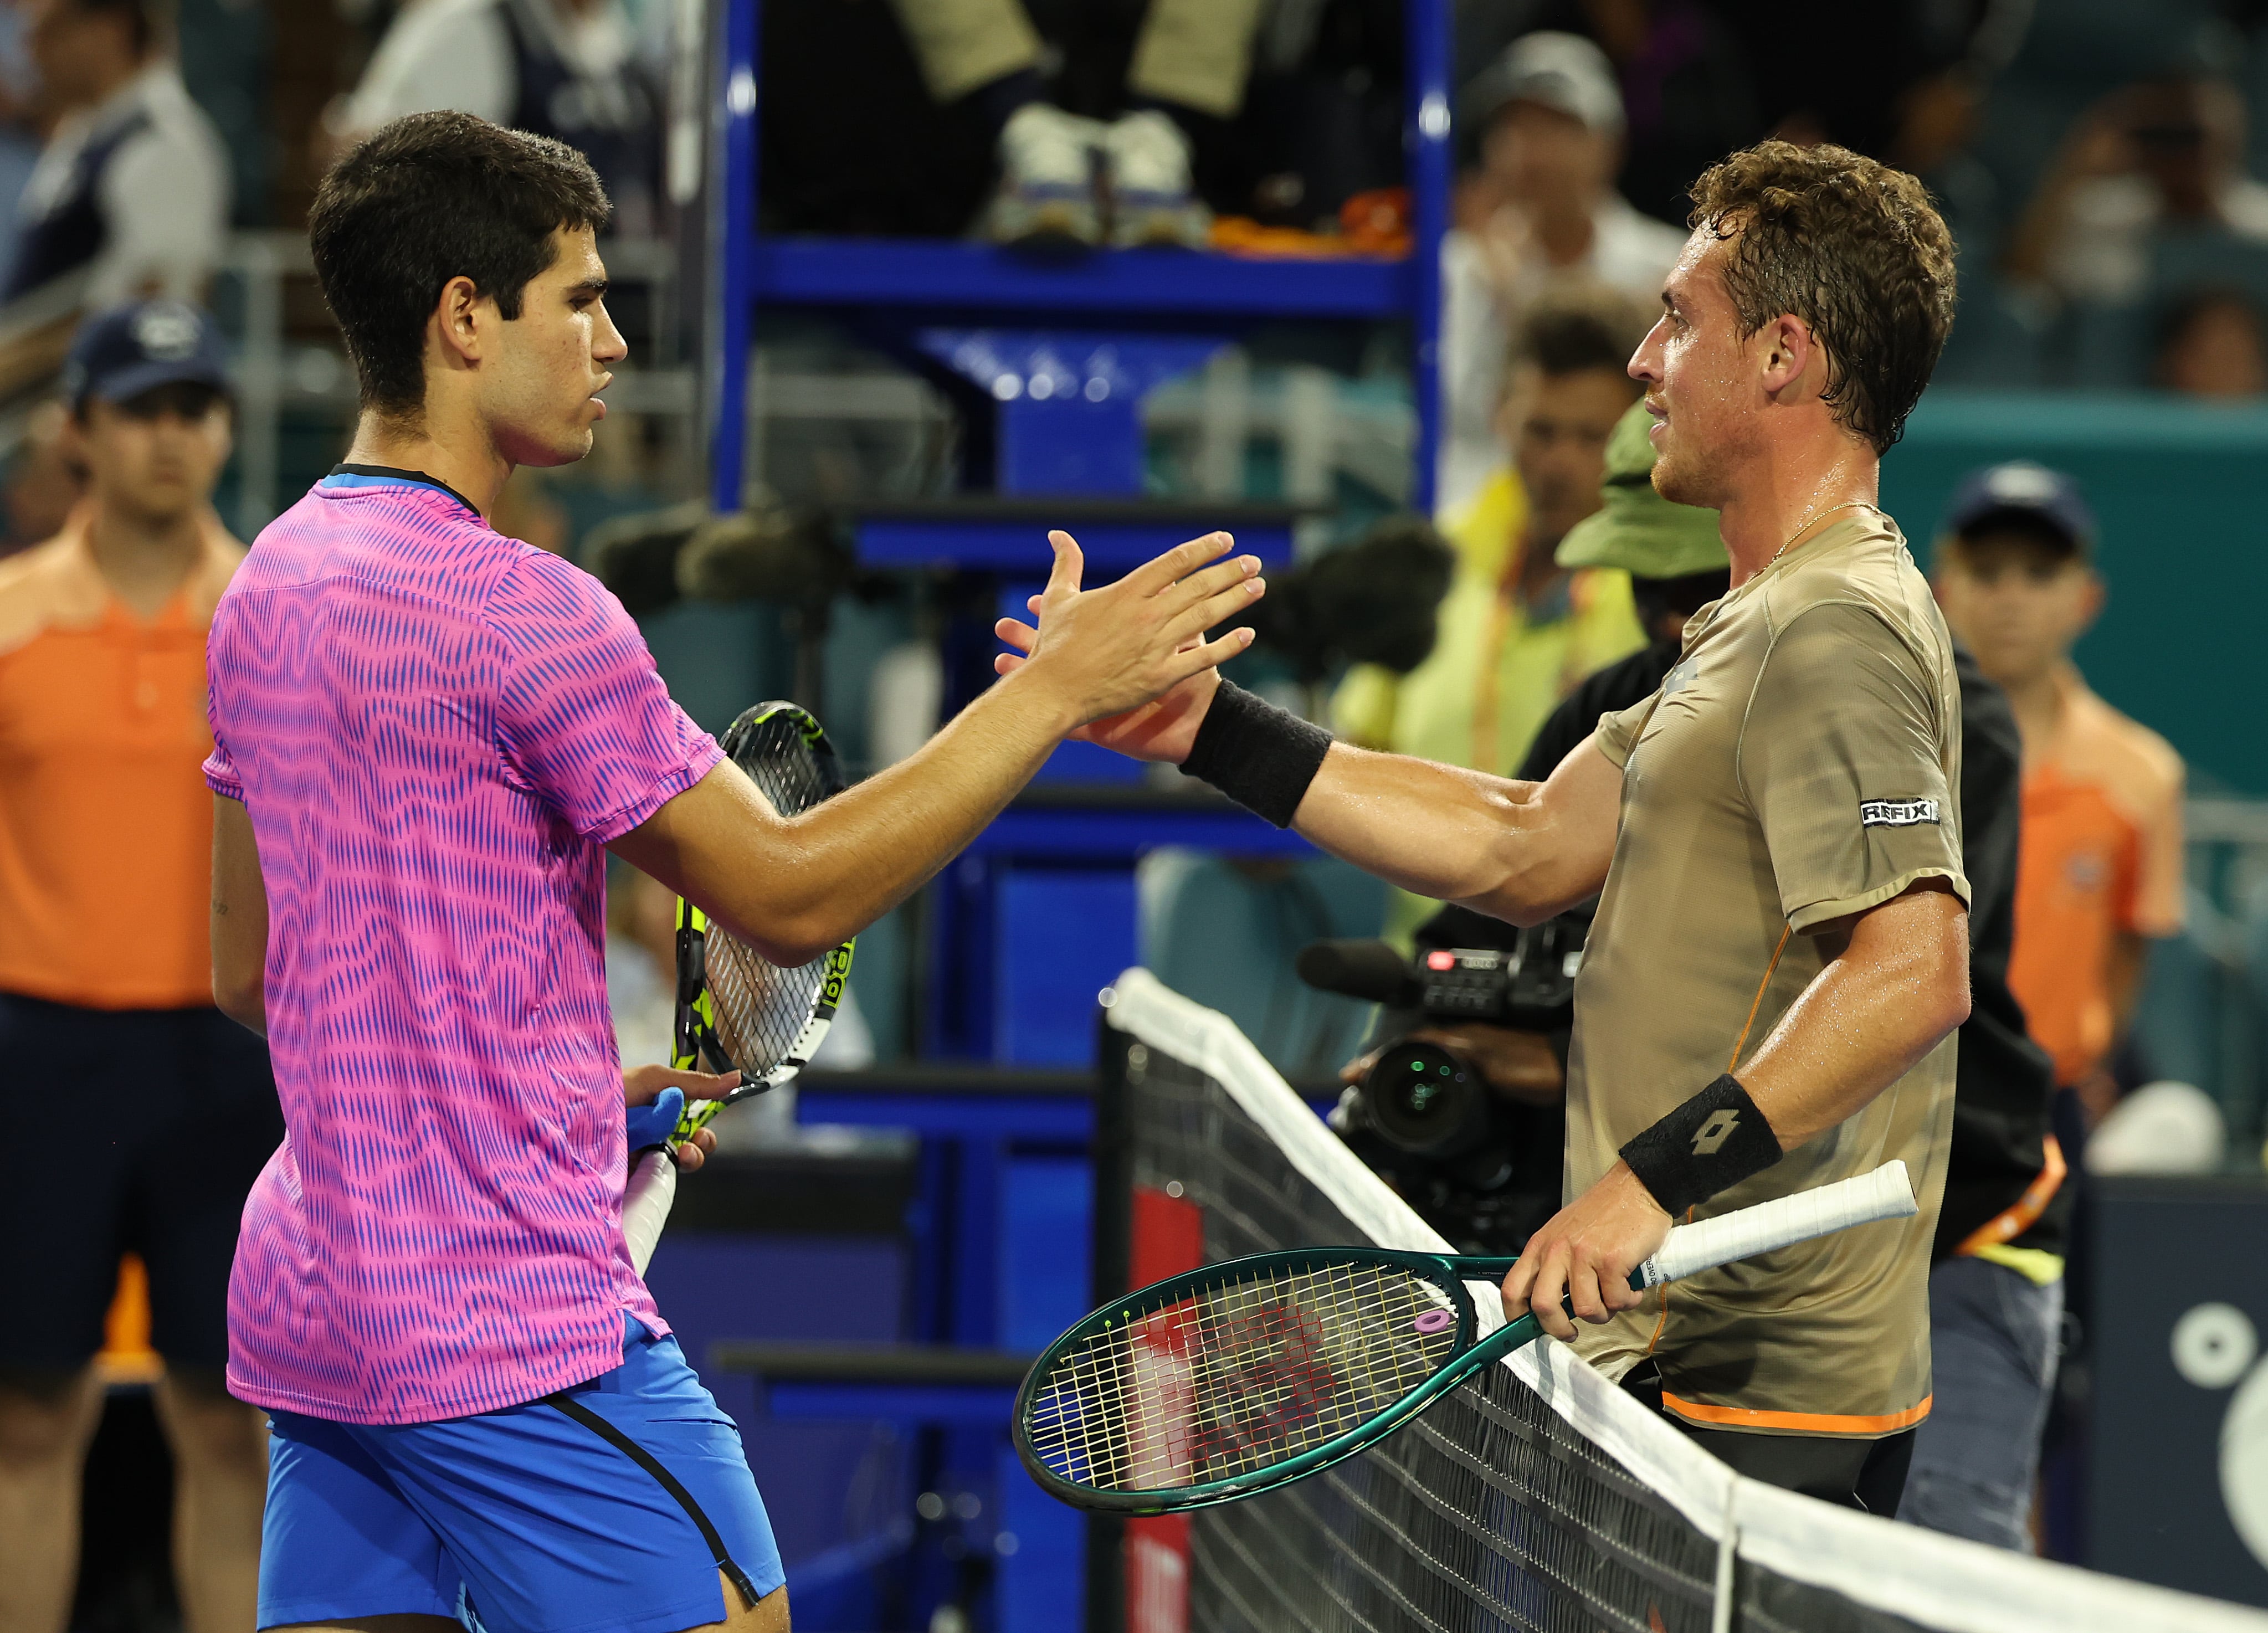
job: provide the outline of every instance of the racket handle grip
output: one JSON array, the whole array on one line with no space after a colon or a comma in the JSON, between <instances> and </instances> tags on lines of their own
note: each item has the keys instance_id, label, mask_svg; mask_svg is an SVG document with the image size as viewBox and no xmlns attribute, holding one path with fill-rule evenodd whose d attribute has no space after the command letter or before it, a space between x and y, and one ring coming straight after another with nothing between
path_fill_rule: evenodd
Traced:
<instances>
[{"instance_id":1,"label":"racket handle grip","mask_svg":"<svg viewBox=\"0 0 2268 1633\"><path fill-rule=\"evenodd\" d=\"M1894 1159L1871 1173L1672 1229L1662 1247L1631 1276L1633 1286L1648 1289L1706 1269L1867 1222L1914 1216L1919 1211L1904 1163Z\"/></svg>"},{"instance_id":2,"label":"racket handle grip","mask_svg":"<svg viewBox=\"0 0 2268 1633\"><path fill-rule=\"evenodd\" d=\"M627 1181L622 1216L624 1238L635 1271L642 1279L673 1205L678 1170L667 1152L657 1148L642 1152Z\"/></svg>"}]
</instances>

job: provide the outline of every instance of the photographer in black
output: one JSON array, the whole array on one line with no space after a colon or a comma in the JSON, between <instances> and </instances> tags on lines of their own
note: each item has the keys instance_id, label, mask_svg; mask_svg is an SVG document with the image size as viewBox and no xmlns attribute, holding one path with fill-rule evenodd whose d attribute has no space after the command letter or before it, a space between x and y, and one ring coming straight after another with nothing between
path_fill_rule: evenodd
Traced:
<instances>
[{"instance_id":1,"label":"photographer in black","mask_svg":"<svg viewBox=\"0 0 2268 1633\"><path fill-rule=\"evenodd\" d=\"M2020 821L2021 742L2005 696L1955 645L1965 748L1960 789L1967 871L1972 888L1970 1019L1960 1027L1954 1129L1946 1191L1933 1245L1931 1289L1935 1408L1919 1432L1899 1518L1933 1529L2023 1551L2042 1428L2056 1369L2055 1322L2036 1320L2033 1300L1980 1295L1971 1271L1979 1259L2059 1268L2070 1200L2047 1129L2054 1072L2007 985ZM1565 1004L1554 1027L1528 1029L1444 1016L1445 1003L1381 1010L1375 1047L1343 1070L1350 1089L1333 1121L1354 1148L1462 1250L1511 1254L1560 1206L1565 1058L1573 984L1569 963ZM1653 489L1649 417L1641 404L1620 423L1606 452L1602 508L1570 532L1557 551L1561 566L1626 568L1650 645L1587 678L1544 723L1519 777L1543 777L1609 713L1649 695L1678 659L1685 619L1726 591L1726 557L1715 512L1666 501ZM1491 1115L1464 1152L1447 1162L1426 1159L1389 1136L1371 1101L1385 1100L1375 1068L1398 1065L1411 1044L1431 1044L1489 1092ZM1594 908L1589 903L1527 931L1457 906L1444 907L1416 932L1417 965L1447 965L1452 950L1547 951L1554 965L1580 946ZM1660 1387L1644 1364L1624 1381L1635 1392Z\"/></svg>"}]
</instances>

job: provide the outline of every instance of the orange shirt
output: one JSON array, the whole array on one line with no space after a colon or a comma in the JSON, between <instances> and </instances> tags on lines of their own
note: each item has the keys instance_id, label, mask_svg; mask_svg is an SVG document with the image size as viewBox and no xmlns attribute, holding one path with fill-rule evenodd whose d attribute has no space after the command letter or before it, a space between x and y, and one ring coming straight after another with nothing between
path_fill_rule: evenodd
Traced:
<instances>
[{"instance_id":1,"label":"orange shirt","mask_svg":"<svg viewBox=\"0 0 2268 1633\"><path fill-rule=\"evenodd\" d=\"M2074 1083L2098 1066L2115 1041L2110 967L2116 939L2122 933L2156 938L2177 932L2183 922L2183 761L2161 738L2101 702L2073 672L2065 681L2062 714L2052 742L2028 748L2014 927L2008 982L2025 1010L2032 1035L2054 1058L2058 1083Z\"/></svg>"},{"instance_id":2,"label":"orange shirt","mask_svg":"<svg viewBox=\"0 0 2268 1633\"><path fill-rule=\"evenodd\" d=\"M175 1008L212 1003L208 927L212 798L200 769L212 745L205 714L205 639L215 606L244 551L208 513L200 562L155 619L140 620L113 597L88 547L84 508L55 539L0 563L0 990L92 1008Z\"/></svg>"}]
</instances>

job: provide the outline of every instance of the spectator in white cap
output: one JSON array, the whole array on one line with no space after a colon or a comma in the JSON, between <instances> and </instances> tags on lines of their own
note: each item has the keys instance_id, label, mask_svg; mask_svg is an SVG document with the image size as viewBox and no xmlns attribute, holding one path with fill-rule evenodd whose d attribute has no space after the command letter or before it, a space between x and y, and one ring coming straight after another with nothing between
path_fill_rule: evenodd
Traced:
<instances>
[{"instance_id":1,"label":"spectator in white cap","mask_svg":"<svg viewBox=\"0 0 2268 1633\"><path fill-rule=\"evenodd\" d=\"M1598 46L1575 34L1540 31L1519 38L1461 92L1459 116L1477 137L1478 164L1460 185L1457 226L1443 245L1445 298L1441 358L1447 425L1437 491L1444 515L1458 510L1505 459L1493 427L1507 337L1537 298L1564 282L1602 285L1652 302L1685 242L1684 232L1639 213L1613 187L1625 127L1623 104L1612 67Z\"/></svg>"}]
</instances>

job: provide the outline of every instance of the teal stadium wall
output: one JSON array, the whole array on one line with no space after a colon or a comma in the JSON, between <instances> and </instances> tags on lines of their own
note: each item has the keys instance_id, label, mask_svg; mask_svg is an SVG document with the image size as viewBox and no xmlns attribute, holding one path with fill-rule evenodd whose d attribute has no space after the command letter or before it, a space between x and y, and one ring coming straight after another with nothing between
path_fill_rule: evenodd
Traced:
<instances>
[{"instance_id":1,"label":"teal stadium wall","mask_svg":"<svg viewBox=\"0 0 2268 1633\"><path fill-rule=\"evenodd\" d=\"M2192 789L2268 795L2268 718L2255 698L2268 614L2268 408L2209 408L2146 394L2009 393L1937 390L1927 395L1883 467L1883 504L1905 531L1925 568L1948 498L1963 474L2001 460L2031 459L2071 473L2082 485L2101 522L2100 565L2110 587L2107 610L2076 653L2091 685L2110 702L2166 736L2190 763Z\"/></svg>"}]
</instances>

